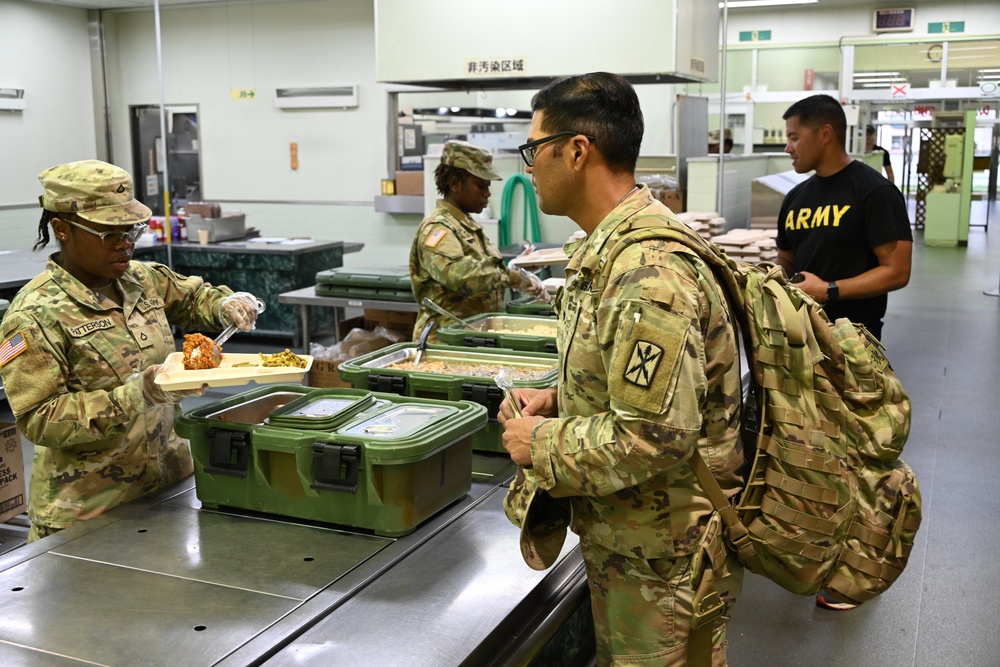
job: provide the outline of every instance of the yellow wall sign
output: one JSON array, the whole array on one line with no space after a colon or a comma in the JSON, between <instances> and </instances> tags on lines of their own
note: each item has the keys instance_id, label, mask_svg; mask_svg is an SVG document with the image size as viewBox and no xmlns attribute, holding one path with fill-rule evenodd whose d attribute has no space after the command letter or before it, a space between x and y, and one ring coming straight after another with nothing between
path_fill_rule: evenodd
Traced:
<instances>
[{"instance_id":1,"label":"yellow wall sign","mask_svg":"<svg viewBox=\"0 0 1000 667\"><path fill-rule=\"evenodd\" d=\"M231 99L236 100L251 100L255 99L257 95L255 89L231 89Z\"/></svg>"}]
</instances>

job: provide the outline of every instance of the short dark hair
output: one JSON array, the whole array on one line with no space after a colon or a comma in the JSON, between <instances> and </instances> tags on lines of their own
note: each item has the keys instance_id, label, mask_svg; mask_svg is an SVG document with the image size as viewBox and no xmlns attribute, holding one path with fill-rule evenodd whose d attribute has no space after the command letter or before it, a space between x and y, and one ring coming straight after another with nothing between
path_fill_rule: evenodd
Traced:
<instances>
[{"instance_id":1,"label":"short dark hair","mask_svg":"<svg viewBox=\"0 0 1000 667\"><path fill-rule=\"evenodd\" d=\"M471 175L470 173L463 169L450 165L439 163L434 172L435 184L437 190L441 195L446 197L449 193L451 189L451 182L455 179L463 179Z\"/></svg>"},{"instance_id":2,"label":"short dark hair","mask_svg":"<svg viewBox=\"0 0 1000 667\"><path fill-rule=\"evenodd\" d=\"M797 116L801 124L814 128L827 124L833 128L836 137L842 146L846 146L846 130L847 126L846 115L841 104L833 97L823 94L818 94L803 99L791 105L781 117L785 120Z\"/></svg>"},{"instance_id":3,"label":"short dark hair","mask_svg":"<svg viewBox=\"0 0 1000 667\"><path fill-rule=\"evenodd\" d=\"M531 103L533 112L541 111L545 113L544 124L546 132L574 131L594 137L594 144L612 170L634 172L644 131L643 115L633 86L621 76L604 72L597 72L566 77L550 83L533 96Z\"/></svg>"}]
</instances>

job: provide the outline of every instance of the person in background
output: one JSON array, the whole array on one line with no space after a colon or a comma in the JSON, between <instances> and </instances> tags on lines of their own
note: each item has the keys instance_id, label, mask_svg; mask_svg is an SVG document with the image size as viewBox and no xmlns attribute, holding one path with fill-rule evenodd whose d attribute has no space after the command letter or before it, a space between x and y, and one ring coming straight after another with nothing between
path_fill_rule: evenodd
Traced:
<instances>
[{"instance_id":1,"label":"person in background","mask_svg":"<svg viewBox=\"0 0 1000 667\"><path fill-rule=\"evenodd\" d=\"M245 330L253 328L257 313L256 297L205 283L201 278L180 276L161 264L131 261L135 243L145 230L152 211L134 199L132 176L118 167L95 159L58 165L40 173L42 216L35 251L48 245L50 225L60 249L49 257L45 270L18 292L0 326L0 372L19 430L35 447L29 494L29 543L170 485L194 472L188 443L173 432L173 422L183 397L203 394L204 389L168 392L156 383L162 363L175 348L171 325L219 330L232 323Z\"/></svg>"},{"instance_id":2,"label":"person in background","mask_svg":"<svg viewBox=\"0 0 1000 667\"><path fill-rule=\"evenodd\" d=\"M636 220L675 227L683 224L636 179L634 172L644 130L643 115L633 85L618 75L598 72L556 80L534 95L528 142L520 147L544 213L571 217L588 236L567 246L567 279L558 307L559 376L556 389L515 389L521 415L517 417L508 399L501 404L499 420L504 426L503 443L526 482L513 484L504 507L515 524L533 513L529 503L545 497L571 505L571 529L578 534L589 581L600 665L724 665L726 661L726 622L742 582L743 569L724 544L719 516L698 482L690 461L697 450L730 497L742 490L743 451L738 438L740 377L735 335L720 286L706 264L679 244L656 238L627 245L609 268L599 262ZM595 270L608 275L608 284L596 289ZM705 613L705 601L718 593L714 614ZM518 507L529 507L518 520Z\"/></svg>"},{"instance_id":3,"label":"person in background","mask_svg":"<svg viewBox=\"0 0 1000 667\"><path fill-rule=\"evenodd\" d=\"M864 163L853 160L846 152L846 116L840 103L831 96L819 94L798 101L785 112L787 143L785 148L797 173L816 172L810 178L791 189L784 199L778 217L777 262L800 288L823 305L831 321L843 317L864 325L871 334L880 340L887 306L887 293L904 287L909 282L913 239L904 199L897 188Z\"/></svg>"},{"instance_id":4,"label":"person in background","mask_svg":"<svg viewBox=\"0 0 1000 667\"><path fill-rule=\"evenodd\" d=\"M435 209L420 223L412 244L409 263L413 294L418 304L426 298L461 318L488 312L503 312L505 291L508 287L540 296L545 292L540 280L532 274L505 265L497 248L486 236L483 229L469 215L483 211L490 198L490 181L502 180L492 167L492 155L486 150L465 141L452 140L445 143L439 164L435 171L435 185L442 198L438 200ZM448 318L421 306L412 336L416 341L430 322L436 322L439 328L449 323ZM427 340L434 343L437 339L437 330L433 330Z\"/></svg>"},{"instance_id":5,"label":"person in background","mask_svg":"<svg viewBox=\"0 0 1000 667\"><path fill-rule=\"evenodd\" d=\"M876 131L874 125L868 125L866 129L866 134L865 153L882 152L882 164L885 174L889 181L895 183L894 174L890 159L889 152L884 148L875 144L875 139Z\"/></svg>"},{"instance_id":6,"label":"person in background","mask_svg":"<svg viewBox=\"0 0 1000 667\"><path fill-rule=\"evenodd\" d=\"M708 145L708 154L719 154L719 142L720 132L717 128L709 132ZM731 153L734 144L731 130L727 128L724 133L723 143L725 155Z\"/></svg>"}]
</instances>

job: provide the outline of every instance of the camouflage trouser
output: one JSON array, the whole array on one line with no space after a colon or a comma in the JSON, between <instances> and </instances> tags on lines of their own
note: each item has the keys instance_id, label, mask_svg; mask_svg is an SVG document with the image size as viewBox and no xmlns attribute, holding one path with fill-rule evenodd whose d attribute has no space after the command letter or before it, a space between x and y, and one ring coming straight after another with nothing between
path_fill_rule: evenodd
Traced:
<instances>
[{"instance_id":1,"label":"camouflage trouser","mask_svg":"<svg viewBox=\"0 0 1000 667\"><path fill-rule=\"evenodd\" d=\"M57 533L60 529L52 528L37 524L32 523L30 527L28 536L27 543L31 543L47 536Z\"/></svg>"},{"instance_id":2,"label":"camouflage trouser","mask_svg":"<svg viewBox=\"0 0 1000 667\"><path fill-rule=\"evenodd\" d=\"M725 554L721 566L715 568L720 577L715 579L714 587L722 597L721 613L700 625L710 627L701 634L701 651L696 650L692 624L697 593L692 581L692 562L709 563L693 556L670 559L645 560L614 553L595 545L581 543L582 554L586 563L595 625L598 665L622 667L685 666L726 666L726 623L729 619L729 611L742 586L743 569L734 556Z\"/></svg>"}]
</instances>

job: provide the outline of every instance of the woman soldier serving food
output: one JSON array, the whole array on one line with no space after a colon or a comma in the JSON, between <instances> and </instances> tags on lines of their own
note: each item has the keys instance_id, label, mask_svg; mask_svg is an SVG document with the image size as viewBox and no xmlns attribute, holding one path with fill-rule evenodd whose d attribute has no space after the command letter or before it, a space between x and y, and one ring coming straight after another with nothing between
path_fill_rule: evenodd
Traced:
<instances>
[{"instance_id":1,"label":"woman soldier serving food","mask_svg":"<svg viewBox=\"0 0 1000 667\"><path fill-rule=\"evenodd\" d=\"M242 330L252 329L257 316L257 299L251 295L208 284L198 277L185 277L160 264L131 261L135 243L145 230L152 211L134 199L132 178L126 171L105 162L89 160L55 166L40 173L42 214L35 251L48 245L50 225L60 250L49 257L45 270L17 293L0 327L0 368L9 401L21 433L35 445L28 513L32 523L28 541L33 541L165 487L194 472L188 443L173 432L173 421L183 398L204 393L204 389L164 392L155 382L161 363L175 348L171 327L217 330L234 323Z\"/></svg>"}]
</instances>

